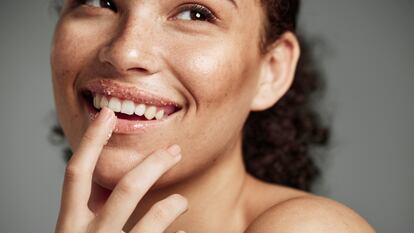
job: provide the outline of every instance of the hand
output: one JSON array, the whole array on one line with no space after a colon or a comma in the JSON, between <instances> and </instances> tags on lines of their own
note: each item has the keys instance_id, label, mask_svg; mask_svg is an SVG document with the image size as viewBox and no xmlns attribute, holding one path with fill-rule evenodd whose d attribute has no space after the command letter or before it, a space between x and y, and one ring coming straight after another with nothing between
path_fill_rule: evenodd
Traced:
<instances>
[{"instance_id":1,"label":"hand","mask_svg":"<svg viewBox=\"0 0 414 233\"><path fill-rule=\"evenodd\" d=\"M169 169L181 159L180 148L176 145L172 146L166 150L158 150L147 157L137 166L125 175L118 183L104 205L97 213L93 213L88 207L88 201L91 194L92 175L102 149L109 139L116 122L116 118L111 110L103 108L96 119L87 130L77 150L67 164L63 187L61 205L55 233L121 233L123 227L141 199L153 184ZM162 233L180 215L187 209L187 200L178 194L174 194L154 204L151 208L138 222L129 233Z\"/></svg>"}]
</instances>

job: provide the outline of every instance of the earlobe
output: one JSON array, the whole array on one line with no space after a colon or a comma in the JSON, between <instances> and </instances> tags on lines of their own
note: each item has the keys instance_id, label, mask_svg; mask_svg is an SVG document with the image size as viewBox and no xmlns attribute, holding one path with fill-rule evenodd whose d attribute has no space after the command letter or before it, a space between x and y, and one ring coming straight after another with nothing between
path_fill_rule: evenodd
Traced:
<instances>
[{"instance_id":1,"label":"earlobe","mask_svg":"<svg viewBox=\"0 0 414 233\"><path fill-rule=\"evenodd\" d=\"M293 81L296 68L300 53L299 44L295 35L290 32L286 32L278 39L264 56L261 65L257 87L257 91L252 101L251 108L252 111L262 111L267 109L274 105L289 89Z\"/></svg>"}]
</instances>

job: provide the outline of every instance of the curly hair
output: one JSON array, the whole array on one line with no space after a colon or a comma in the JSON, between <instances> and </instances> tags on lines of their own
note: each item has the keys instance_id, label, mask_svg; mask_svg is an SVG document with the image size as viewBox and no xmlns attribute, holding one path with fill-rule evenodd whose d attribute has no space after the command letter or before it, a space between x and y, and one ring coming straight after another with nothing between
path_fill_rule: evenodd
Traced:
<instances>
[{"instance_id":1,"label":"curly hair","mask_svg":"<svg viewBox=\"0 0 414 233\"><path fill-rule=\"evenodd\" d=\"M298 36L301 47L301 56L299 60L294 80L291 87L283 97L271 108L261 112L251 112L244 127L243 134L243 155L247 171L254 176L267 182L285 185L303 190L310 191L313 182L320 173L310 152L311 147L315 145L327 145L329 136L329 130L321 125L320 117L314 109L310 100L310 95L322 90L322 84L321 76L312 56L310 48L304 39ZM261 49L265 53L269 45L276 41L280 35L287 31L295 32L300 2L299 0L261 0L265 14L265 21L262 34Z\"/></svg>"},{"instance_id":2,"label":"curly hair","mask_svg":"<svg viewBox=\"0 0 414 233\"><path fill-rule=\"evenodd\" d=\"M310 191L313 182L320 173L310 152L311 147L315 145L327 145L329 136L329 129L321 125L320 118L310 100L311 95L322 90L322 82L320 73L313 59L309 45L304 39L298 36L301 47L301 54L293 83L285 95L270 109L260 112L251 112L245 124L243 131L243 157L247 171L254 176L264 181ZM269 46L281 35L287 31L295 32L300 4L300 0L261 0L265 18L262 33L262 40L259 45L262 53L266 52ZM61 143L64 137L63 130L57 125L52 128L52 140L56 144ZM66 161L70 158L72 151L65 147L64 152ZM59 0L54 0L56 10L60 10Z\"/></svg>"}]
</instances>

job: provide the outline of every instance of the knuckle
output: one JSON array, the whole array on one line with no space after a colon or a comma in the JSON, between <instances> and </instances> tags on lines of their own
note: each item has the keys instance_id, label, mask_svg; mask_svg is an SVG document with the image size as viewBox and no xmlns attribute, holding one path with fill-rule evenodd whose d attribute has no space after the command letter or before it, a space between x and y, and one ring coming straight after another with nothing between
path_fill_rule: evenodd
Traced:
<instances>
[{"instance_id":1,"label":"knuckle","mask_svg":"<svg viewBox=\"0 0 414 233\"><path fill-rule=\"evenodd\" d=\"M92 134L91 129L90 129L86 131L82 138L82 141L89 142L93 142L94 140L94 136Z\"/></svg>"},{"instance_id":2,"label":"knuckle","mask_svg":"<svg viewBox=\"0 0 414 233\"><path fill-rule=\"evenodd\" d=\"M126 177L120 181L118 185L118 189L121 194L128 195L135 195L142 192L143 190L143 189L142 185L138 182L132 180Z\"/></svg>"},{"instance_id":3,"label":"knuckle","mask_svg":"<svg viewBox=\"0 0 414 233\"><path fill-rule=\"evenodd\" d=\"M187 208L188 202L187 204L187 199L182 196L178 194L175 194L170 196L165 199L158 202L152 207L153 214L155 219L161 220L165 220L169 219L179 213L183 211Z\"/></svg>"},{"instance_id":4,"label":"knuckle","mask_svg":"<svg viewBox=\"0 0 414 233\"><path fill-rule=\"evenodd\" d=\"M76 180L84 174L84 173L83 169L78 166L74 166L76 165L72 163L69 163L66 168L65 171L65 179L69 181L71 181Z\"/></svg>"}]
</instances>

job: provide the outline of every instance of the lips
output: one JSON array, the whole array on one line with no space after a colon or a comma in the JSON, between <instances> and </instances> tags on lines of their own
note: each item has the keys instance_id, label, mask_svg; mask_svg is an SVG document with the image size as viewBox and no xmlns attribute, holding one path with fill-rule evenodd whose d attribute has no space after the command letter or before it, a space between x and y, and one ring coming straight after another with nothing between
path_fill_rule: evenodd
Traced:
<instances>
[{"instance_id":1,"label":"lips","mask_svg":"<svg viewBox=\"0 0 414 233\"><path fill-rule=\"evenodd\" d=\"M117 125L115 128L115 133L136 133L148 128L156 126L168 120L174 116L176 112L180 111L182 107L178 102L162 96L156 95L138 88L138 87L112 80L95 80L88 83L82 87L80 92L83 100L85 100L91 120L96 117L96 115L102 107L107 107L113 110L118 118Z\"/></svg>"}]
</instances>

